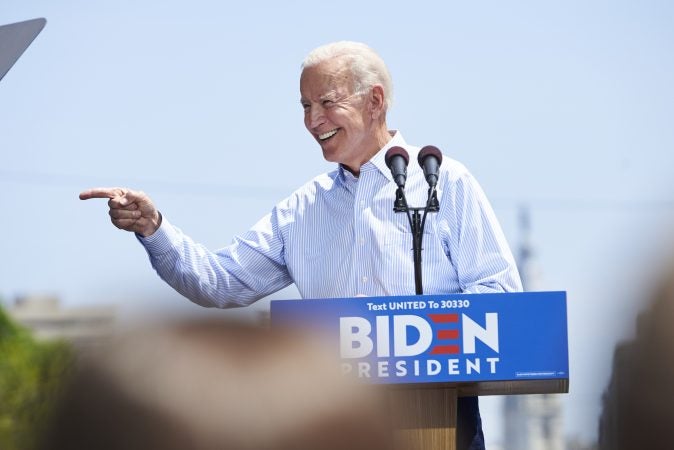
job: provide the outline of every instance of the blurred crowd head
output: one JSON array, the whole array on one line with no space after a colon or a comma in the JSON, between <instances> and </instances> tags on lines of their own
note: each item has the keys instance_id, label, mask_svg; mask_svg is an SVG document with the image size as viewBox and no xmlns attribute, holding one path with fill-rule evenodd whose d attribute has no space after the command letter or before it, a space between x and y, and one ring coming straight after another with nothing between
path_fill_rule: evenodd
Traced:
<instances>
[{"instance_id":1,"label":"blurred crowd head","mask_svg":"<svg viewBox=\"0 0 674 450\"><path fill-rule=\"evenodd\" d=\"M341 375L337 363L314 336L279 330L269 331L247 324L216 321L200 321L166 325L129 333L116 339L95 357L83 359L78 366L57 409L56 418L44 440L42 449L111 449L240 449L290 450L329 449L390 449L390 431L382 413L384 406L378 392Z\"/></svg>"}]
</instances>

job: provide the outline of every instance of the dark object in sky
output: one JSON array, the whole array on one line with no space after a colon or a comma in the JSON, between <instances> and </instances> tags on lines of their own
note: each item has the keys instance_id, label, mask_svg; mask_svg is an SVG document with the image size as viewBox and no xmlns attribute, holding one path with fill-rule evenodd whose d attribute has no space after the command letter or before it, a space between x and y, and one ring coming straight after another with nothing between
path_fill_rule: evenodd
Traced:
<instances>
[{"instance_id":1,"label":"dark object in sky","mask_svg":"<svg viewBox=\"0 0 674 450\"><path fill-rule=\"evenodd\" d=\"M27 21L0 26L0 81L41 31L44 27L46 23L46 19L42 18L38 18Z\"/></svg>"}]
</instances>

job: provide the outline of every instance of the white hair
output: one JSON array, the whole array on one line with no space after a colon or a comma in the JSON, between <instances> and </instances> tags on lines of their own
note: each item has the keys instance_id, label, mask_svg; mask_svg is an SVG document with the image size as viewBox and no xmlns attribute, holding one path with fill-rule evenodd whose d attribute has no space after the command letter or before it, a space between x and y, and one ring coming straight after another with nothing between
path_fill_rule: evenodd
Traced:
<instances>
[{"instance_id":1,"label":"white hair","mask_svg":"<svg viewBox=\"0 0 674 450\"><path fill-rule=\"evenodd\" d=\"M338 58L345 58L353 76L355 93L359 93L369 89L378 84L383 87L385 104L387 111L392 103L393 86L390 74L382 58L372 49L363 43L348 41L340 41L321 46L311 51L304 60L302 64L302 69L315 66L327 60Z\"/></svg>"}]
</instances>

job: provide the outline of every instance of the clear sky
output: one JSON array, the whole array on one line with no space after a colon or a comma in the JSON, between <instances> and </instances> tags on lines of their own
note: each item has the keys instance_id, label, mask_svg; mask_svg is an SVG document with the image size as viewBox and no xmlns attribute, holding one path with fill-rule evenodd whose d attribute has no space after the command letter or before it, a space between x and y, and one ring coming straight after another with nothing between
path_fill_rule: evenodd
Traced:
<instances>
[{"instance_id":1,"label":"clear sky","mask_svg":"<svg viewBox=\"0 0 674 450\"><path fill-rule=\"evenodd\" d=\"M88 187L122 185L146 191L170 220L198 240L214 248L225 246L303 182L331 168L303 126L299 97L299 66L306 53L318 45L341 39L365 41L382 55L392 73L396 97L388 122L415 145L434 144L469 167L490 197L514 250L518 246L517 206L529 205L543 290L568 290L572 393L564 397L566 434L595 438L602 391L607 381L615 342L632 334L634 315L648 296L649 286L674 246L668 230L674 222L674 3L667 1L361 2L287 2L155 1L2 0L0 24L47 17L47 27L0 83L0 255L0 295L7 301L20 294L55 293L67 306L119 303L121 317L139 319L204 313L168 288L153 274L144 252L132 235L116 230L108 221L105 202L79 202L76 194ZM487 438L499 442L498 410L489 401L485 407ZM296 297L291 288L278 296ZM251 309L265 309L264 301Z\"/></svg>"}]
</instances>

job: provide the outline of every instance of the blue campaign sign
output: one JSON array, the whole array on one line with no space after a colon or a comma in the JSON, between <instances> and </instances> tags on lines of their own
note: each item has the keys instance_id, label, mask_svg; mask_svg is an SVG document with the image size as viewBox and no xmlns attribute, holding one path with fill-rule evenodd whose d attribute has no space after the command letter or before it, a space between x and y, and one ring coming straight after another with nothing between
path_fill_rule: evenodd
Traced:
<instances>
[{"instance_id":1,"label":"blue campaign sign","mask_svg":"<svg viewBox=\"0 0 674 450\"><path fill-rule=\"evenodd\" d=\"M525 293L463 294L311 300L283 300L271 302L272 326L300 326L327 334L342 362L343 370L376 383L391 383L468 382L517 380L568 379L566 292L529 292Z\"/></svg>"}]
</instances>

